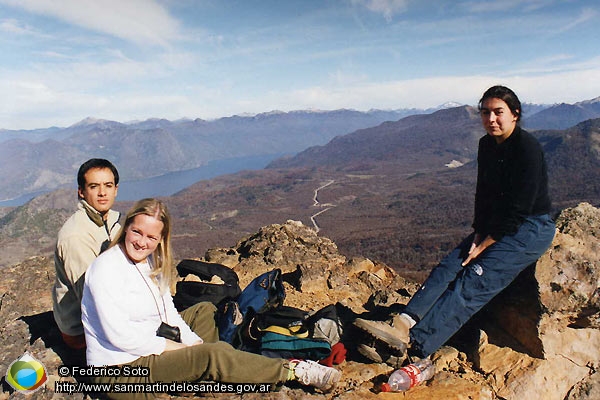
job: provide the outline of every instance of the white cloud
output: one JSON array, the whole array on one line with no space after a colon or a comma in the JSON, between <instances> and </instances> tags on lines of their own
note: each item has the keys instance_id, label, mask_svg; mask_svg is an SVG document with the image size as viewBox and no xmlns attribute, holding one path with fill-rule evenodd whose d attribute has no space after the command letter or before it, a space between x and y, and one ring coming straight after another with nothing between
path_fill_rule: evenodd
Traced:
<instances>
[{"instance_id":1,"label":"white cloud","mask_svg":"<svg viewBox=\"0 0 600 400\"><path fill-rule=\"evenodd\" d=\"M10 106L0 111L0 128L15 129L28 129L54 126L69 126L88 116L125 122L135 119L145 119L153 117L175 120L184 117L209 119L244 113L259 113L277 109L285 111L304 109L318 109L329 110L343 108L362 110L376 109L429 108L451 101L475 105L484 91L494 84L504 84L514 89L523 102L552 104L562 102L573 103L597 97L600 92L599 59L580 64L579 69L538 75L502 75L446 76L431 78L382 82L366 82L364 77L355 78L332 76L331 85L311 86L289 91L279 90L248 92L225 81L221 85L199 86L186 86L184 91L174 90L163 95L154 93L149 89L142 92L138 89L124 90L118 93L97 93L88 89L82 90L74 84L58 89L30 76L29 79L0 79L0 91L12 100Z\"/></svg>"},{"instance_id":2,"label":"white cloud","mask_svg":"<svg viewBox=\"0 0 600 400\"><path fill-rule=\"evenodd\" d=\"M552 3L546 0L495 0L493 1L466 1L460 5L469 12L478 13L489 13L503 11L507 11L513 9L518 9L524 11L534 11L549 5Z\"/></svg>"},{"instance_id":3,"label":"white cloud","mask_svg":"<svg viewBox=\"0 0 600 400\"><path fill-rule=\"evenodd\" d=\"M169 94L161 95L150 92L130 91L122 93L100 93L71 88L57 89L37 80L9 80L1 79L0 84L0 91L11 97L12 101L0 113L0 128L17 129L26 129L43 128L53 126L69 126L86 117L90 116L120 121L128 121L134 119L144 119L156 116L175 119L179 117L182 110L189 111L193 109L190 105L190 100L185 96L177 94Z\"/></svg>"},{"instance_id":4,"label":"white cloud","mask_svg":"<svg viewBox=\"0 0 600 400\"><path fill-rule=\"evenodd\" d=\"M348 108L360 110L377 109L422 108L434 107L449 101L475 105L484 91L492 85L501 84L509 86L518 94L522 101L551 104L561 102L573 103L597 97L600 92L600 67L567 71L563 71L534 76L505 75L442 76L430 78L381 82L356 82L352 85L315 86L287 92L271 92L253 102L246 98L244 112L262 112L273 109L280 109L286 111L301 109L329 109Z\"/></svg>"},{"instance_id":5,"label":"white cloud","mask_svg":"<svg viewBox=\"0 0 600 400\"><path fill-rule=\"evenodd\" d=\"M571 30L580 25L588 21L597 19L598 13L596 10L589 8L583 9L579 16L574 20L556 30L556 33L563 33L567 31Z\"/></svg>"},{"instance_id":6,"label":"white cloud","mask_svg":"<svg viewBox=\"0 0 600 400\"><path fill-rule=\"evenodd\" d=\"M448 101L462 101L472 91L469 87L483 87L485 78L475 77L437 77L420 79L383 82L360 83L353 86L339 86L334 88L316 87L303 89L289 94L291 103L301 103L303 108L333 109L338 108L351 108L361 110L367 110L373 108L391 109L406 108L426 108L438 105Z\"/></svg>"},{"instance_id":7,"label":"white cloud","mask_svg":"<svg viewBox=\"0 0 600 400\"><path fill-rule=\"evenodd\" d=\"M63 53L61 53L53 51L39 51L34 53L37 54L43 57L53 59L59 59L66 60L71 59L73 58Z\"/></svg>"},{"instance_id":8,"label":"white cloud","mask_svg":"<svg viewBox=\"0 0 600 400\"><path fill-rule=\"evenodd\" d=\"M377 13L382 14L387 22L391 21L394 15L404 11L406 8L409 0L351 0L352 5L359 5L364 7L373 12Z\"/></svg>"},{"instance_id":9,"label":"white cloud","mask_svg":"<svg viewBox=\"0 0 600 400\"><path fill-rule=\"evenodd\" d=\"M551 104L556 103L573 103L596 98L600 92L600 69L587 69L567 72L562 72L550 75L545 75L526 77L515 76L510 78L509 81L515 88L521 91L521 100L526 102Z\"/></svg>"},{"instance_id":10,"label":"white cloud","mask_svg":"<svg viewBox=\"0 0 600 400\"><path fill-rule=\"evenodd\" d=\"M20 8L38 14L50 16L87 29L110 35L139 44L144 44L168 46L170 40L178 38L179 24L177 20L173 18L163 6L153 0L64 0L60 1L48 0L0 0L0 2L10 6Z\"/></svg>"},{"instance_id":11,"label":"white cloud","mask_svg":"<svg viewBox=\"0 0 600 400\"><path fill-rule=\"evenodd\" d=\"M23 35L33 35L37 34L33 28L29 26L21 24L20 22L15 19L7 19L0 21L0 31L12 34Z\"/></svg>"},{"instance_id":12,"label":"white cloud","mask_svg":"<svg viewBox=\"0 0 600 400\"><path fill-rule=\"evenodd\" d=\"M0 87L4 93L10 94L13 100L8 107L18 107L20 103L21 105L29 102L31 106L38 104L51 103L55 101L56 97L50 88L42 82L33 80L2 80L0 83Z\"/></svg>"},{"instance_id":13,"label":"white cloud","mask_svg":"<svg viewBox=\"0 0 600 400\"><path fill-rule=\"evenodd\" d=\"M53 65L46 63L24 73L21 75L29 79L47 82L47 86L55 88L58 90L78 90L82 92L88 92L92 89L99 87L107 87L115 85L113 90L118 90L119 86L126 84L138 79L147 79L160 74L160 67L154 64L138 62L127 60L116 60L104 63L80 62L65 64L59 64Z\"/></svg>"}]
</instances>

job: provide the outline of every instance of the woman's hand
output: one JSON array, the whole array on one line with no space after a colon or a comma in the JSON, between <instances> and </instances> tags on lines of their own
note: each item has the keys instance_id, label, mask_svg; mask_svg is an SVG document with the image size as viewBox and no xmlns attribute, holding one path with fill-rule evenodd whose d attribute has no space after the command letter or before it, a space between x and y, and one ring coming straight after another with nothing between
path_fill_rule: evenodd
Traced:
<instances>
[{"instance_id":1,"label":"woman's hand","mask_svg":"<svg viewBox=\"0 0 600 400\"><path fill-rule=\"evenodd\" d=\"M496 242L490 235L486 236L482 242L479 234L476 234L473 242L469 251L468 256L463 262L462 265L463 267L469 264L473 260L477 258L480 254L490 246Z\"/></svg>"},{"instance_id":2,"label":"woman's hand","mask_svg":"<svg viewBox=\"0 0 600 400\"><path fill-rule=\"evenodd\" d=\"M469 255L474 251L477 246L481 241L481 236L479 233L475 233L475 235L472 243L468 253ZM464 263L463 266L465 265Z\"/></svg>"}]
</instances>

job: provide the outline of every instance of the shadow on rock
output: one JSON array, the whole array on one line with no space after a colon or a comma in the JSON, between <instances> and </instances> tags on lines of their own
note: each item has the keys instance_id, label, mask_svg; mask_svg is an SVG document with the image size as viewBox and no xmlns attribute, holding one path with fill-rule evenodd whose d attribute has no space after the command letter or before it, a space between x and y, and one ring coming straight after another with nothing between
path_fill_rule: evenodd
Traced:
<instances>
[{"instance_id":1,"label":"shadow on rock","mask_svg":"<svg viewBox=\"0 0 600 400\"><path fill-rule=\"evenodd\" d=\"M63 340L60 332L55 322L52 311L47 311L42 313L28 316L23 316L19 318L27 324L31 335L29 343L32 344L38 339L42 340L46 348L51 348L57 354L64 364L69 366L76 365L86 365L85 350L75 350L68 347Z\"/></svg>"}]
</instances>

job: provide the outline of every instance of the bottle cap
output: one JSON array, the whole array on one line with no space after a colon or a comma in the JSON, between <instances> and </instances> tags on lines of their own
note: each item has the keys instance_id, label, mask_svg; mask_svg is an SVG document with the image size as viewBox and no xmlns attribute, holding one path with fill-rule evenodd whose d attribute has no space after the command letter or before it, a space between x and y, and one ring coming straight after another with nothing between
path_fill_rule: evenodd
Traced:
<instances>
[{"instance_id":1,"label":"bottle cap","mask_svg":"<svg viewBox=\"0 0 600 400\"><path fill-rule=\"evenodd\" d=\"M383 383L381 387L381 391L384 392L390 392L392 391L390 386L389 383Z\"/></svg>"}]
</instances>

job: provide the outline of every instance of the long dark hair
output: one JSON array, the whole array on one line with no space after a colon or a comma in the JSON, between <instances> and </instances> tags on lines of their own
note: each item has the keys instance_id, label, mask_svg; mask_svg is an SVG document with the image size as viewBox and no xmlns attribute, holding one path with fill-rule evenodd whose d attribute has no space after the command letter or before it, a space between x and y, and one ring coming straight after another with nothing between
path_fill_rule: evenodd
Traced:
<instances>
[{"instance_id":1,"label":"long dark hair","mask_svg":"<svg viewBox=\"0 0 600 400\"><path fill-rule=\"evenodd\" d=\"M504 86L498 85L491 87L485 91L478 104L479 111L481 111L483 103L488 99L492 98L496 98L504 101L507 105L511 111L517 118L517 124L521 119L521 114L522 108L520 100L517 96L512 90Z\"/></svg>"}]
</instances>

